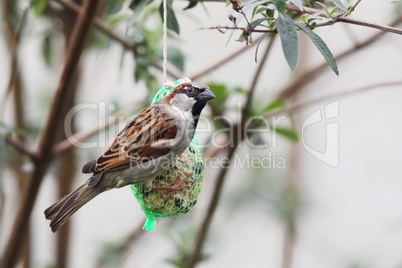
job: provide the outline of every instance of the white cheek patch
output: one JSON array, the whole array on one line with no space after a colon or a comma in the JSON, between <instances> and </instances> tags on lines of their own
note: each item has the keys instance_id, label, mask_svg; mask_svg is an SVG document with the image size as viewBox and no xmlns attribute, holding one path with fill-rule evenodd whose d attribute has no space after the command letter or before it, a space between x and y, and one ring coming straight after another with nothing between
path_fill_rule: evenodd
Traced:
<instances>
[{"instance_id":1,"label":"white cheek patch","mask_svg":"<svg viewBox=\"0 0 402 268\"><path fill-rule=\"evenodd\" d=\"M180 94L175 95L170 102L171 105L176 107L183 111L186 111L191 109L196 102L194 99L195 98L191 98L184 94L180 93Z\"/></svg>"}]
</instances>

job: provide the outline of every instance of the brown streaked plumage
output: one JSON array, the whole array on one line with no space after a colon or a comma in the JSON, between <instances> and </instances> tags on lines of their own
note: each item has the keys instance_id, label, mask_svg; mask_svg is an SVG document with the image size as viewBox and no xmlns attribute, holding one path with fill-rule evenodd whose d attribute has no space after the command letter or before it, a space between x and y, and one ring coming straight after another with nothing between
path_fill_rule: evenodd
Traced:
<instances>
[{"instance_id":1,"label":"brown streaked plumage","mask_svg":"<svg viewBox=\"0 0 402 268\"><path fill-rule=\"evenodd\" d=\"M76 190L54 204L45 211L46 219L51 220L50 226L53 232L57 231L70 216L89 201L102 192L132 184L143 183L144 189L148 191L152 190L152 181L180 155L187 149L193 137L200 113L208 101L215 97L206 85L195 83L184 83L177 86L175 90L163 99L145 109L139 114L123 129L100 157L85 164L82 169L82 173L93 173L92 177Z\"/></svg>"}]
</instances>

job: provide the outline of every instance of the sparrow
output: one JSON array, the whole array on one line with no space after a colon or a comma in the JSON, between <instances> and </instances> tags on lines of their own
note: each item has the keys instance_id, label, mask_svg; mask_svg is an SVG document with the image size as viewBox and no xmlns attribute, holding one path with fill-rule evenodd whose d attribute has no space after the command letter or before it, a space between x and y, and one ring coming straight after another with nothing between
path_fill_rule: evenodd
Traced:
<instances>
[{"instance_id":1,"label":"sparrow","mask_svg":"<svg viewBox=\"0 0 402 268\"><path fill-rule=\"evenodd\" d=\"M56 232L68 218L80 208L99 194L108 190L134 184L142 184L145 192L153 190L163 190L174 191L183 189L179 187L161 187L152 185L153 180L172 164L189 146L195 132L201 112L208 101L216 97L206 85L192 82L177 85L171 93L164 98L143 110L118 134L110 145L100 157L85 164L82 169L82 173L93 173L90 178L73 192L61 199L44 211L45 216L50 222L51 231Z\"/></svg>"}]
</instances>

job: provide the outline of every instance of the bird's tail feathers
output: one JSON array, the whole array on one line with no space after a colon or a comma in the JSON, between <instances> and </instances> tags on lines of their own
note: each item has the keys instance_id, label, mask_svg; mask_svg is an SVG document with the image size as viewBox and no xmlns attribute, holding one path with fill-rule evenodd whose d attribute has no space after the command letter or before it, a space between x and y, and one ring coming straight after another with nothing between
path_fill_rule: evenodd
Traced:
<instances>
[{"instance_id":1,"label":"bird's tail feathers","mask_svg":"<svg viewBox=\"0 0 402 268\"><path fill-rule=\"evenodd\" d=\"M53 232L56 232L69 218L73 214L84 205L89 201L95 197L100 193L98 185L92 187L88 185L90 180L86 182L73 192L66 196L61 199L44 211L47 220L51 220L50 225Z\"/></svg>"}]
</instances>

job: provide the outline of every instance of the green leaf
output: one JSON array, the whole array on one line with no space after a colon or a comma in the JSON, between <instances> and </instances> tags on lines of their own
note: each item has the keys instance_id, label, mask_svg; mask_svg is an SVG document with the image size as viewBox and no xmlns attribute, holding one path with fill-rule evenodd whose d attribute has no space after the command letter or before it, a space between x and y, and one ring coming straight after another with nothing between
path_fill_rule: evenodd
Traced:
<instances>
[{"instance_id":1,"label":"green leaf","mask_svg":"<svg viewBox=\"0 0 402 268\"><path fill-rule=\"evenodd\" d=\"M268 17L273 17L275 13L275 10L273 10L275 9L268 7L273 5L271 5L270 5L267 7L266 14Z\"/></svg>"},{"instance_id":2,"label":"green leaf","mask_svg":"<svg viewBox=\"0 0 402 268\"><path fill-rule=\"evenodd\" d=\"M272 2L276 7L278 11L282 14L285 14L286 6L286 0L272 0Z\"/></svg>"},{"instance_id":3,"label":"green leaf","mask_svg":"<svg viewBox=\"0 0 402 268\"><path fill-rule=\"evenodd\" d=\"M344 6L340 0L332 0L333 2L338 8L347 13L350 13L348 9Z\"/></svg>"},{"instance_id":4,"label":"green leaf","mask_svg":"<svg viewBox=\"0 0 402 268\"><path fill-rule=\"evenodd\" d=\"M244 42L246 39L244 35L242 33L236 41L240 42Z\"/></svg>"},{"instance_id":5,"label":"green leaf","mask_svg":"<svg viewBox=\"0 0 402 268\"><path fill-rule=\"evenodd\" d=\"M297 142L299 139L299 135L297 131L295 129L291 128L276 127L271 129L280 135L292 141Z\"/></svg>"},{"instance_id":6,"label":"green leaf","mask_svg":"<svg viewBox=\"0 0 402 268\"><path fill-rule=\"evenodd\" d=\"M176 17L174 11L172 7L173 0L167 0L167 28L177 33L178 34L180 34L180 28ZM163 3L161 3L160 8L160 14L163 21Z\"/></svg>"},{"instance_id":7,"label":"green leaf","mask_svg":"<svg viewBox=\"0 0 402 268\"><path fill-rule=\"evenodd\" d=\"M190 0L189 1L189 2L188 6L183 9L183 10L187 10L192 8L196 6L198 3L198 1Z\"/></svg>"},{"instance_id":8,"label":"green leaf","mask_svg":"<svg viewBox=\"0 0 402 268\"><path fill-rule=\"evenodd\" d=\"M135 12L141 11L144 6L145 5L149 3L151 1L149 0L132 0L129 6L129 8Z\"/></svg>"},{"instance_id":9,"label":"green leaf","mask_svg":"<svg viewBox=\"0 0 402 268\"><path fill-rule=\"evenodd\" d=\"M335 73L335 74L339 75L339 74L336 62L334 57L330 50L328 48L324 41L316 34L308 28L303 25L297 22L296 26L300 28L304 33L306 33L323 56L330 66Z\"/></svg>"},{"instance_id":10,"label":"green leaf","mask_svg":"<svg viewBox=\"0 0 402 268\"><path fill-rule=\"evenodd\" d=\"M248 93L249 92L245 89L241 87L235 87L234 90L234 92L244 95Z\"/></svg>"},{"instance_id":11,"label":"green leaf","mask_svg":"<svg viewBox=\"0 0 402 268\"><path fill-rule=\"evenodd\" d=\"M173 64L176 68L183 72L184 70L184 65L185 57L183 53L179 48L175 47L168 47L167 50L167 58L169 62Z\"/></svg>"},{"instance_id":12,"label":"green leaf","mask_svg":"<svg viewBox=\"0 0 402 268\"><path fill-rule=\"evenodd\" d=\"M251 22L249 26L249 28L253 29L255 28L264 21L269 20L274 20L274 18L259 18L261 19L257 19Z\"/></svg>"},{"instance_id":13,"label":"green leaf","mask_svg":"<svg viewBox=\"0 0 402 268\"><path fill-rule=\"evenodd\" d=\"M328 19L332 18L331 17L329 10L327 9L325 5L320 2L316 2L316 4L320 5L325 11Z\"/></svg>"},{"instance_id":14,"label":"green leaf","mask_svg":"<svg viewBox=\"0 0 402 268\"><path fill-rule=\"evenodd\" d=\"M266 11L267 8L265 7L260 7L262 8L258 8L255 13L255 14L259 14L265 11Z\"/></svg>"},{"instance_id":15,"label":"green leaf","mask_svg":"<svg viewBox=\"0 0 402 268\"><path fill-rule=\"evenodd\" d=\"M124 0L108 0L108 3L107 12L110 16L110 14L114 14L120 11L122 7Z\"/></svg>"},{"instance_id":16,"label":"green leaf","mask_svg":"<svg viewBox=\"0 0 402 268\"><path fill-rule=\"evenodd\" d=\"M112 16L109 16L106 21L106 24L109 28L114 29L121 23L125 22L130 18L126 15L116 15Z\"/></svg>"},{"instance_id":17,"label":"green leaf","mask_svg":"<svg viewBox=\"0 0 402 268\"><path fill-rule=\"evenodd\" d=\"M219 105L223 105L229 95L229 91L226 85L222 84L217 84L211 83L213 84L208 84L212 92L214 92L214 93L216 97L215 103L218 103Z\"/></svg>"},{"instance_id":18,"label":"green leaf","mask_svg":"<svg viewBox=\"0 0 402 268\"><path fill-rule=\"evenodd\" d=\"M257 60L258 50L260 45L266 34L267 36L267 34L266 32L260 39L257 45L255 53L255 61L257 64Z\"/></svg>"},{"instance_id":19,"label":"green leaf","mask_svg":"<svg viewBox=\"0 0 402 268\"><path fill-rule=\"evenodd\" d=\"M34 11L35 16L40 16L42 14L46 7L48 3L48 0L31 0L30 4Z\"/></svg>"},{"instance_id":20,"label":"green leaf","mask_svg":"<svg viewBox=\"0 0 402 268\"><path fill-rule=\"evenodd\" d=\"M302 0L290 0L293 4L297 6L302 12L304 11L303 6Z\"/></svg>"},{"instance_id":21,"label":"green leaf","mask_svg":"<svg viewBox=\"0 0 402 268\"><path fill-rule=\"evenodd\" d=\"M329 15L329 16L333 17L332 16L339 8L338 7L334 7L331 11Z\"/></svg>"},{"instance_id":22,"label":"green leaf","mask_svg":"<svg viewBox=\"0 0 402 268\"><path fill-rule=\"evenodd\" d=\"M285 109L286 107L286 105L284 101L279 99L277 99L268 104L266 108L265 107L264 112L271 112L277 109Z\"/></svg>"},{"instance_id":23,"label":"green leaf","mask_svg":"<svg viewBox=\"0 0 402 268\"><path fill-rule=\"evenodd\" d=\"M52 38L52 34L50 33L44 37L42 47L42 54L47 66L50 67L51 67L53 53Z\"/></svg>"},{"instance_id":24,"label":"green leaf","mask_svg":"<svg viewBox=\"0 0 402 268\"><path fill-rule=\"evenodd\" d=\"M136 22L139 15L147 4L151 2L153 0L133 0L128 7L134 11L129 20L127 24L126 30L125 34L127 35L129 30L134 24Z\"/></svg>"},{"instance_id":25,"label":"green leaf","mask_svg":"<svg viewBox=\"0 0 402 268\"><path fill-rule=\"evenodd\" d=\"M298 59L298 37L294 22L289 16L279 15L276 23L279 35L281 39L282 48L286 59L291 69L294 70L296 67Z\"/></svg>"},{"instance_id":26,"label":"green leaf","mask_svg":"<svg viewBox=\"0 0 402 268\"><path fill-rule=\"evenodd\" d=\"M320 17L321 13L313 13L315 14L308 15L306 21L307 19L307 23L309 23L314 20L320 20L324 19Z\"/></svg>"}]
</instances>

